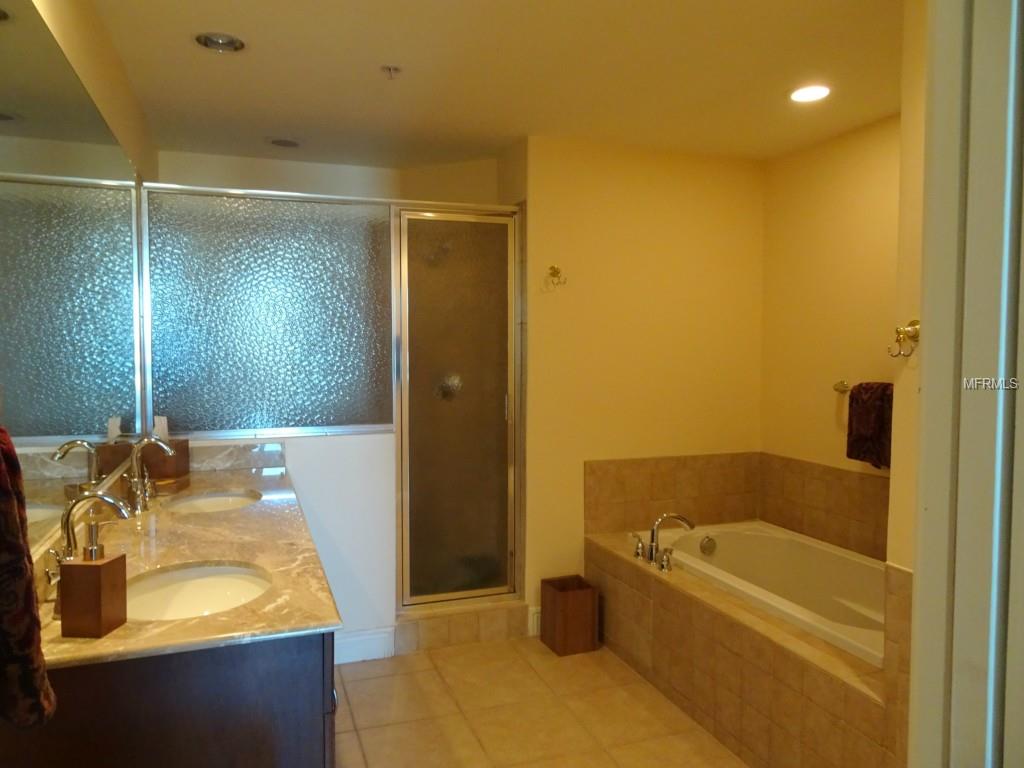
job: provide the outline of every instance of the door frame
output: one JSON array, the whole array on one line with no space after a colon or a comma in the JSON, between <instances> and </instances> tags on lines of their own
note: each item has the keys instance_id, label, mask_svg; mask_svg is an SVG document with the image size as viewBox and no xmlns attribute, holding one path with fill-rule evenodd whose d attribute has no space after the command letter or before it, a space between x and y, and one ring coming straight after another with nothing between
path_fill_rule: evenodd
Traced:
<instances>
[{"instance_id":1,"label":"door frame","mask_svg":"<svg viewBox=\"0 0 1024 768\"><path fill-rule=\"evenodd\" d=\"M929 4L929 36L922 322L930 338L922 356L921 446L913 609L909 765L924 768L968 765L988 768L1022 764L1024 745L1020 731L1020 693L1005 681L1021 674L1020 635L1008 634L1014 589L1020 590L1024 554L1019 523L1011 543L1009 520L1024 496L1024 412L1016 411L1014 391L974 391L964 386L965 378L1017 376L1023 350L1016 330L1022 317L1019 284L1021 210L1020 93L1021 0L932 0Z\"/></svg>"},{"instance_id":2,"label":"door frame","mask_svg":"<svg viewBox=\"0 0 1024 768\"><path fill-rule=\"evenodd\" d=\"M523 348L522 251L520 245L520 214L516 208L495 209L481 206L478 210L429 206L392 206L392 219L394 254L395 316L396 446L398 529L397 587L399 609L430 604L494 599L517 595L521 584L522 559L521 555L523 508L522 480L523 472ZM409 560L411 553L409 524L410 504L409 408L410 376L409 351L410 346L408 260L408 224L409 220L505 223L508 238L507 289L508 302L507 431L508 533L507 584L497 587L413 597L411 593Z\"/></svg>"}]
</instances>

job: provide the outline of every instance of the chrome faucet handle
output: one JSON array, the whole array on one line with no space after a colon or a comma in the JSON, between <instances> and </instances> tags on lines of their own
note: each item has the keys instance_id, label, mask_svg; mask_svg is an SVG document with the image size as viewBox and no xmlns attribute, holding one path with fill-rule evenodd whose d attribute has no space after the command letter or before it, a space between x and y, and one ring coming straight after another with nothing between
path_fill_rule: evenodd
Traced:
<instances>
[{"instance_id":1,"label":"chrome faucet handle","mask_svg":"<svg viewBox=\"0 0 1024 768\"><path fill-rule=\"evenodd\" d=\"M46 567L44 571L48 587L56 587L56 591L54 599L53 619L61 619L61 583L60 566L65 560L62 554L54 548L49 548L47 554L51 556L55 562L55 568ZM49 599L48 596L44 596L44 601Z\"/></svg>"},{"instance_id":2,"label":"chrome faucet handle","mask_svg":"<svg viewBox=\"0 0 1024 768\"><path fill-rule=\"evenodd\" d=\"M47 554L53 559L56 567L52 569L47 566L44 572L49 586L53 586L60 582L60 572L59 568L61 564L65 559L63 555L57 550L51 547L47 550Z\"/></svg>"},{"instance_id":3,"label":"chrome faucet handle","mask_svg":"<svg viewBox=\"0 0 1024 768\"><path fill-rule=\"evenodd\" d=\"M637 559L643 559L645 556L645 544L643 538L638 534L634 532L631 532L631 536L635 539L634 556Z\"/></svg>"},{"instance_id":4,"label":"chrome faucet handle","mask_svg":"<svg viewBox=\"0 0 1024 768\"><path fill-rule=\"evenodd\" d=\"M667 573L672 571L672 563L671 556L674 551L672 547L666 547L661 549L658 555L658 563L659 571Z\"/></svg>"}]
</instances>

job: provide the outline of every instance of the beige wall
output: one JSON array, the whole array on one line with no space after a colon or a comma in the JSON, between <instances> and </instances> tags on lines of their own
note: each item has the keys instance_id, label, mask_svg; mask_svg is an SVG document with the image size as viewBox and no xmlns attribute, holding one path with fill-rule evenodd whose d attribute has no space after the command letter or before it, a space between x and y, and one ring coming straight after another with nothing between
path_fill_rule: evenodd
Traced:
<instances>
[{"instance_id":1,"label":"beige wall","mask_svg":"<svg viewBox=\"0 0 1024 768\"><path fill-rule=\"evenodd\" d=\"M528 143L525 139L511 146L501 153L498 159L498 199L501 204L510 205L518 205L526 200L527 190L527 163Z\"/></svg>"},{"instance_id":2,"label":"beige wall","mask_svg":"<svg viewBox=\"0 0 1024 768\"><path fill-rule=\"evenodd\" d=\"M760 441L762 170L751 162L709 159L570 140L530 138L528 155L527 384L526 599L539 605L539 578L577 572L582 568L583 501L583 460L592 459L758 450ZM568 283L548 291L543 279L550 264L561 265Z\"/></svg>"},{"instance_id":3,"label":"beige wall","mask_svg":"<svg viewBox=\"0 0 1024 768\"><path fill-rule=\"evenodd\" d=\"M896 307L896 319L901 323L921 317L921 270L924 198L925 106L927 51L927 0L904 0L904 38L902 80L901 175L899 203L899 240ZM892 458L894 470L890 487L889 543L888 560L907 569L914 568L914 543L918 488L920 409L920 356L915 356L900 365L896 376ZM929 329L923 328L922 340L927 341ZM924 342L920 354L927 354L927 346Z\"/></svg>"},{"instance_id":4,"label":"beige wall","mask_svg":"<svg viewBox=\"0 0 1024 768\"><path fill-rule=\"evenodd\" d=\"M895 117L768 163L767 167L763 326L764 330L762 405L764 452L856 471L872 472L870 465L845 458L848 398L832 391L835 381L892 381L902 365L886 355L886 346L898 319L896 307L900 129L899 119Z\"/></svg>"},{"instance_id":5,"label":"beige wall","mask_svg":"<svg viewBox=\"0 0 1024 768\"><path fill-rule=\"evenodd\" d=\"M216 155L171 151L160 151L160 182L204 186L283 191L360 197L491 204L498 201L498 160L493 158L457 163L403 169L335 164L312 163L289 160Z\"/></svg>"},{"instance_id":6,"label":"beige wall","mask_svg":"<svg viewBox=\"0 0 1024 768\"><path fill-rule=\"evenodd\" d=\"M404 199L415 200L493 204L498 203L498 161L495 157L464 162L400 169L399 174L399 196Z\"/></svg>"},{"instance_id":7,"label":"beige wall","mask_svg":"<svg viewBox=\"0 0 1024 768\"><path fill-rule=\"evenodd\" d=\"M111 144L97 144L60 141L8 136L0 136L0 173L32 174L110 180L133 180L134 172L132 166L119 146Z\"/></svg>"},{"instance_id":8,"label":"beige wall","mask_svg":"<svg viewBox=\"0 0 1024 768\"><path fill-rule=\"evenodd\" d=\"M295 161L171 151L160 151L160 182L188 185L296 192L331 195L394 198L399 196L400 188L399 173L396 169L300 162Z\"/></svg>"},{"instance_id":9,"label":"beige wall","mask_svg":"<svg viewBox=\"0 0 1024 768\"><path fill-rule=\"evenodd\" d=\"M146 180L154 180L158 173L157 149L150 134L146 119L139 102L130 85L125 67L117 54L107 31L90 0L77 0L73 3L62 0L33 0L34 4L112 132L139 175Z\"/></svg>"}]
</instances>

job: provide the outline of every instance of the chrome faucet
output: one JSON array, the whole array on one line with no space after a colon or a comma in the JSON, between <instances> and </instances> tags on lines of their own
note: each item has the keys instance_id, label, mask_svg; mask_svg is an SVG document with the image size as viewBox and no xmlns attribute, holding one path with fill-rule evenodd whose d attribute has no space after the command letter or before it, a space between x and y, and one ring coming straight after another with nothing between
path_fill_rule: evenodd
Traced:
<instances>
[{"instance_id":1,"label":"chrome faucet","mask_svg":"<svg viewBox=\"0 0 1024 768\"><path fill-rule=\"evenodd\" d=\"M97 471L96 452L96 446L92 443L88 441L80 439L76 439L64 443L52 454L51 459L55 461L62 461L73 449L80 448L84 450L89 454L88 459L88 473L89 483L95 485L98 479Z\"/></svg>"},{"instance_id":2,"label":"chrome faucet","mask_svg":"<svg viewBox=\"0 0 1024 768\"><path fill-rule=\"evenodd\" d=\"M74 559L77 548L77 537L75 532L74 517L79 508L96 503L102 503L112 507L121 519L130 519L133 511L125 501L104 491L96 491L90 490L83 493L69 503L61 519L61 529L64 539L63 550L59 561Z\"/></svg>"},{"instance_id":3,"label":"chrome faucet","mask_svg":"<svg viewBox=\"0 0 1024 768\"><path fill-rule=\"evenodd\" d=\"M75 559L77 548L77 537L75 531L74 517L79 508L96 503L101 503L111 506L121 519L131 519L131 509L125 501L104 491L88 490L69 503L61 519L61 529L64 539L62 552L50 547L48 554L55 560L56 568L45 567L45 574L49 587L56 587L53 616L55 620L60 618L62 608L60 566L63 562ZM90 549L102 558L102 547L98 547L98 524L90 523L91 534ZM89 560L88 553L83 553L84 558Z\"/></svg>"},{"instance_id":4,"label":"chrome faucet","mask_svg":"<svg viewBox=\"0 0 1024 768\"><path fill-rule=\"evenodd\" d=\"M141 517L142 513L148 510L149 500L152 494L152 487L149 480L148 471L143 464L141 455L143 450L150 445L158 445L168 457L175 455L174 449L162 439L152 435L143 437L133 444L130 456L130 465L128 477L133 513L136 518Z\"/></svg>"},{"instance_id":5,"label":"chrome faucet","mask_svg":"<svg viewBox=\"0 0 1024 768\"><path fill-rule=\"evenodd\" d=\"M654 523L651 529L650 538L647 549L647 562L653 564L657 561L660 550L659 541L659 533L661 524L669 519L673 519L681 523L689 530L693 530L694 524L687 518L681 515L674 513L667 513L660 516Z\"/></svg>"}]
</instances>

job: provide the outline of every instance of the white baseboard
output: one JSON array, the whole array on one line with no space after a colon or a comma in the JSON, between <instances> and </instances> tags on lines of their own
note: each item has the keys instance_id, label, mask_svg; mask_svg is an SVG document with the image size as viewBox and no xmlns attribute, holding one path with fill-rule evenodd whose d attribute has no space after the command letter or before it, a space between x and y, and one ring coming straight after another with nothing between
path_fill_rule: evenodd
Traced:
<instances>
[{"instance_id":1,"label":"white baseboard","mask_svg":"<svg viewBox=\"0 0 1024 768\"><path fill-rule=\"evenodd\" d=\"M538 606L532 606L529 608L528 619L528 635L533 636L539 635L541 630L541 608Z\"/></svg>"},{"instance_id":2,"label":"white baseboard","mask_svg":"<svg viewBox=\"0 0 1024 768\"><path fill-rule=\"evenodd\" d=\"M360 661L390 657L394 655L394 626L376 629L341 631L335 632L335 664L339 664Z\"/></svg>"}]
</instances>

